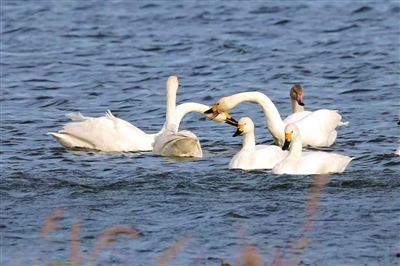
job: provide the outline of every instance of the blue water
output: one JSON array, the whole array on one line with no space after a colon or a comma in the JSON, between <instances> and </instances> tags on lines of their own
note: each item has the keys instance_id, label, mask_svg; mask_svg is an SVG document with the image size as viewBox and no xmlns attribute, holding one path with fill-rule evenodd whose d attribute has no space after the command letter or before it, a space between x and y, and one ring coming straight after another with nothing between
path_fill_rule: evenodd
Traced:
<instances>
[{"instance_id":1,"label":"blue water","mask_svg":"<svg viewBox=\"0 0 400 266\"><path fill-rule=\"evenodd\" d=\"M399 1L245 1L239 2L229 1L98 1L1 1L1 248L0 265L42 265L69 260L69 242L73 223L79 223L82 229L79 236L81 253L88 255L105 229L117 225L131 227L140 233L136 241L122 236L93 259L92 264L82 259L82 265L155 265L161 254L179 240L191 235L187 243L167 265L221 265L207 257L217 257L238 266L240 253L245 242L253 243L267 266L272 262L277 247L284 253L281 260L302 265L400 265L400 259L395 256L400 250L400 157L393 154L399 146L399 120L400 6ZM304 86L306 109L313 110L323 108L338 109L350 126L338 129L339 135L334 146L325 150L355 157L344 173L329 176L329 181L316 199L318 206L311 229L305 233L304 225L316 177L276 176L267 171L249 172L228 170L229 161L241 147L241 138L232 138L234 127L211 122L197 113L184 118L180 128L193 131L200 139L205 158L195 160L163 158L147 153L109 154L66 150L45 133L57 131L67 122L66 113L79 111L88 116L102 116L107 109L149 133L156 133L163 126L165 111L165 80L172 74L179 76L178 103L193 101L211 105L221 97L244 91L259 90L273 99L283 118L290 114L289 89L297 81ZM255 122L257 143L272 143L261 109L255 104L243 103L230 112L235 119L248 115ZM52 209L63 208L64 213L56 231L46 237L41 237L42 224ZM310 244L298 251L292 248L306 234Z\"/></svg>"}]
</instances>

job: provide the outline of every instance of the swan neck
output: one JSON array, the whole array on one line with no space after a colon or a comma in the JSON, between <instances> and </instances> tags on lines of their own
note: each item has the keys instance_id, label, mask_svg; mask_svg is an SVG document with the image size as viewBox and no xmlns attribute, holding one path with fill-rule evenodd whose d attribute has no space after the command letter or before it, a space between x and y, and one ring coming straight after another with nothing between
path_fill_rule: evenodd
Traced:
<instances>
[{"instance_id":1,"label":"swan neck","mask_svg":"<svg viewBox=\"0 0 400 266\"><path fill-rule=\"evenodd\" d=\"M175 108L176 128L177 132L179 129L180 123L184 116L191 112L195 112L204 115L204 112L208 110L210 107L206 105L198 103L192 102L186 102L188 103L183 103L176 106ZM163 127L156 135L160 134L165 131L166 127L165 123Z\"/></svg>"},{"instance_id":2,"label":"swan neck","mask_svg":"<svg viewBox=\"0 0 400 266\"><path fill-rule=\"evenodd\" d=\"M282 136L283 139L285 123L282 120L278 110L274 104L269 98L268 96L260 92L246 92L242 93L236 94L230 97L230 101L232 108L242 102L248 101L257 103L262 109L266 118L267 126L272 135L277 136Z\"/></svg>"},{"instance_id":3,"label":"swan neck","mask_svg":"<svg viewBox=\"0 0 400 266\"><path fill-rule=\"evenodd\" d=\"M295 99L291 99L292 109L292 113L300 112L304 111L304 106L300 106L296 100Z\"/></svg>"},{"instance_id":4,"label":"swan neck","mask_svg":"<svg viewBox=\"0 0 400 266\"><path fill-rule=\"evenodd\" d=\"M210 107L205 105L193 102L187 102L189 103L184 103L177 106L176 107L176 121L178 128L179 126L179 125L184 116L191 112L194 112L202 114L210 108Z\"/></svg>"},{"instance_id":5,"label":"swan neck","mask_svg":"<svg viewBox=\"0 0 400 266\"><path fill-rule=\"evenodd\" d=\"M298 136L294 139L293 139L291 144L289 152L289 156L293 158L301 158L302 152L302 141L300 136Z\"/></svg>"},{"instance_id":6,"label":"swan neck","mask_svg":"<svg viewBox=\"0 0 400 266\"><path fill-rule=\"evenodd\" d=\"M245 133L243 136L243 149L250 150L248 151L254 152L256 147L255 141L255 137L254 132L248 132L250 133Z\"/></svg>"},{"instance_id":7,"label":"swan neck","mask_svg":"<svg viewBox=\"0 0 400 266\"><path fill-rule=\"evenodd\" d=\"M178 125L177 126L176 111L175 112L176 104L176 92L174 91L169 91L167 88L167 92L166 97L167 97L166 112L166 129L170 130L177 131Z\"/></svg>"}]
</instances>

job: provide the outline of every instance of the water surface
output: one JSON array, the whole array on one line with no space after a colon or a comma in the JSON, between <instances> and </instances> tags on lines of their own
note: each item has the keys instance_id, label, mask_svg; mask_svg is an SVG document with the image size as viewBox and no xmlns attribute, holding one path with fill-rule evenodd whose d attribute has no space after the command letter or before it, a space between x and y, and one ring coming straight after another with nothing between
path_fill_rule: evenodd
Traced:
<instances>
[{"instance_id":1,"label":"water surface","mask_svg":"<svg viewBox=\"0 0 400 266\"><path fill-rule=\"evenodd\" d=\"M69 241L73 224L80 223L80 252L89 255L104 229L118 225L134 228L140 235L136 241L123 236L95 257L94 265L155 265L161 254L179 240L191 235L190 240L168 265L219 265L207 257L218 257L236 265L245 241L255 244L266 266L273 261L275 247L283 251L283 260L306 265L400 265L395 253L400 252L400 182L399 175L400 157L393 154L399 145L399 129L397 125L399 110L399 24L400 6L397 1L342 1L264 2L202 1L147 2L137 1L1 1L1 157L2 164L1 203L1 265L41 265L69 259ZM108 109L147 132L156 132L163 126L165 111L165 81L170 74L178 75L181 85L178 95L178 103L193 101L211 105L220 97L244 91L259 90L273 99L283 118L290 114L289 89L296 81L304 85L306 109L313 110L323 108L338 109L350 126L338 129L339 135L335 144L326 150L356 157L343 174L330 175L319 193L313 194L316 177L276 176L267 171L249 172L227 170L229 161L241 147L241 138L232 138L235 129L227 125L214 123L197 114L190 114L182 120L181 128L193 131L201 140L204 158L196 160L182 160L158 157L148 153L111 154L67 151L45 133L58 130L67 122L66 113L79 111L88 116L101 116ZM257 143L272 143L261 110L256 104L244 103L230 112L236 119L248 115L256 124ZM54 207L65 210L56 232L41 238L41 226ZM319 207L312 217L313 224L304 233L310 202L316 202ZM311 241L303 250L293 250L292 246L305 236Z\"/></svg>"}]
</instances>

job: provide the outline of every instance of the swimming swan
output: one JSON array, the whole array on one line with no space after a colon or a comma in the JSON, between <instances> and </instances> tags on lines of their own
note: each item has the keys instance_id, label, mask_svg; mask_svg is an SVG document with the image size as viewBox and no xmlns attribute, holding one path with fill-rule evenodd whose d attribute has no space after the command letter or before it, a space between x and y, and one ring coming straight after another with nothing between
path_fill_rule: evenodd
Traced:
<instances>
[{"instance_id":1,"label":"swimming swan","mask_svg":"<svg viewBox=\"0 0 400 266\"><path fill-rule=\"evenodd\" d=\"M167 81L166 87L167 97L165 130L160 134L156 136L152 152L155 154L163 156L197 157L202 157L203 155L199 141L196 135L190 131L184 130L178 132L178 122L175 105L176 105L176 95L179 85L178 78L175 76L170 76ZM230 119L237 123L228 115L227 119Z\"/></svg>"},{"instance_id":2,"label":"swimming swan","mask_svg":"<svg viewBox=\"0 0 400 266\"><path fill-rule=\"evenodd\" d=\"M281 161L288 155L288 151L283 151L280 146L272 145L255 145L254 123L249 117L242 117L238 122L237 129L233 136L233 138L243 133L243 144L242 148L231 160L229 165L229 169L241 169L245 170L260 169L272 169L275 165Z\"/></svg>"},{"instance_id":3,"label":"swimming swan","mask_svg":"<svg viewBox=\"0 0 400 266\"><path fill-rule=\"evenodd\" d=\"M154 143L154 138L165 130L165 125L157 134L148 134L138 128L127 121L116 117L108 110L105 116L95 118L91 117L86 117L79 113L70 113L65 116L76 122L66 124L58 133L50 132L48 133L56 139L60 144L66 148L83 148L97 150L107 152L122 152L145 151L152 151ZM189 102L176 106L176 116L178 128L182 118L189 112L196 112L202 114L211 107L199 103ZM228 113L222 113L213 121L220 122L225 122L229 124L238 124ZM211 118L211 114L205 115Z\"/></svg>"},{"instance_id":4,"label":"swimming swan","mask_svg":"<svg viewBox=\"0 0 400 266\"><path fill-rule=\"evenodd\" d=\"M292 108L292 114L283 120L286 124L293 123L297 121L302 119L313 112L310 111L305 111L304 107L305 105L303 101L304 95L304 91L303 87L299 84L295 84L291 89L289 94L290 96ZM339 122L338 126L348 126L350 122L346 121L348 122Z\"/></svg>"},{"instance_id":5,"label":"swimming swan","mask_svg":"<svg viewBox=\"0 0 400 266\"><path fill-rule=\"evenodd\" d=\"M272 135L276 144L280 146L284 145L284 130L286 123L281 118L279 112L272 101L265 94L255 91L253 92L244 92L221 98L212 108L206 111L206 113L213 113L212 119L222 112L232 109L240 103L247 101L254 102L260 105L264 113L267 123L268 129ZM302 119L295 122L299 128L302 135L303 142L303 146L325 147L330 146L333 144L337 136L337 132L335 129L341 120L342 116L335 110L320 109L309 114Z\"/></svg>"},{"instance_id":6,"label":"swimming swan","mask_svg":"<svg viewBox=\"0 0 400 266\"><path fill-rule=\"evenodd\" d=\"M302 153L302 138L298 127L294 124L288 124L285 128L285 142L282 148L284 150L288 149L290 144L289 153L286 158L273 167L272 172L275 174L308 175L315 174L340 173L344 171L349 163L353 158L337 154L324 152L312 152Z\"/></svg>"}]
</instances>

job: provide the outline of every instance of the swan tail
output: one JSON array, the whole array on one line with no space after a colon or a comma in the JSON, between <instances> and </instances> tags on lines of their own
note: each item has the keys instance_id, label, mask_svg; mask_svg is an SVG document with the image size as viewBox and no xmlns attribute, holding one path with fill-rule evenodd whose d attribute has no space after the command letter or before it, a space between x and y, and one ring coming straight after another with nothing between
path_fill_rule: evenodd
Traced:
<instances>
[{"instance_id":1,"label":"swan tail","mask_svg":"<svg viewBox=\"0 0 400 266\"><path fill-rule=\"evenodd\" d=\"M105 114L106 118L107 118L111 120L117 119L116 118L109 109L108 111L107 109L106 116Z\"/></svg>"},{"instance_id":2,"label":"swan tail","mask_svg":"<svg viewBox=\"0 0 400 266\"><path fill-rule=\"evenodd\" d=\"M356 158L354 157L349 157L345 156L347 157L343 160L343 166L340 172L340 173L344 172L347 167L352 160Z\"/></svg>"},{"instance_id":3,"label":"swan tail","mask_svg":"<svg viewBox=\"0 0 400 266\"><path fill-rule=\"evenodd\" d=\"M65 115L65 116L73 121L84 121L88 119L88 118L84 116L79 112L77 113L69 113Z\"/></svg>"},{"instance_id":4,"label":"swan tail","mask_svg":"<svg viewBox=\"0 0 400 266\"><path fill-rule=\"evenodd\" d=\"M59 142L63 147L68 148L80 148L95 149L94 145L82 139L70 134L66 133L58 133L50 132L46 134L48 134L55 138L55 140Z\"/></svg>"},{"instance_id":5,"label":"swan tail","mask_svg":"<svg viewBox=\"0 0 400 266\"><path fill-rule=\"evenodd\" d=\"M338 126L349 126L349 121L343 122L340 121L338 124Z\"/></svg>"}]
</instances>

